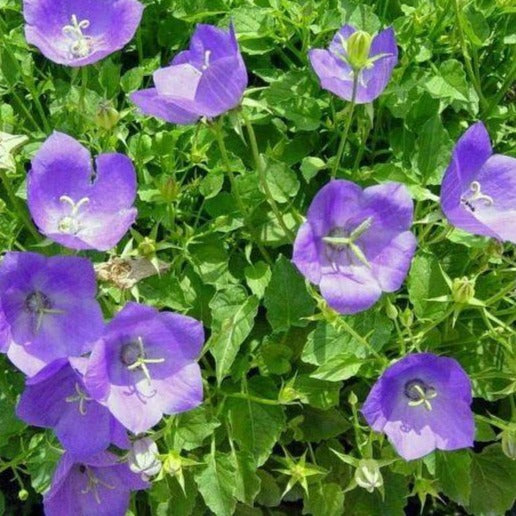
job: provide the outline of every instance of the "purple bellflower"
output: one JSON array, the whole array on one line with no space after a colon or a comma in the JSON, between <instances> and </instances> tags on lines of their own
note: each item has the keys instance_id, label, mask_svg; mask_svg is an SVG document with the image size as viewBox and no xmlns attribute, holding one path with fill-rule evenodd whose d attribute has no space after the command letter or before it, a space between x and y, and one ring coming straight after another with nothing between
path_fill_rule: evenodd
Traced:
<instances>
[{"instance_id":1,"label":"purple bellflower","mask_svg":"<svg viewBox=\"0 0 516 516\"><path fill-rule=\"evenodd\" d=\"M390 79L392 72L398 60L398 51L393 29L388 28L373 37L365 32L357 30L352 25L344 25L335 35L327 50L321 49L311 49L309 55L312 66L319 78L322 87L327 90L348 101L352 101L354 96L355 103L359 104L372 102L382 93ZM356 76L356 91L353 95Z\"/></svg>"},{"instance_id":2,"label":"purple bellflower","mask_svg":"<svg viewBox=\"0 0 516 516\"><path fill-rule=\"evenodd\" d=\"M471 233L491 237L501 241L516 243L516 158L493 153L488 133L482 122L477 122L466 131L458 141L453 151L451 162L445 173L441 189L441 207L448 220L452 225Z\"/></svg>"},{"instance_id":3,"label":"purple bellflower","mask_svg":"<svg viewBox=\"0 0 516 516\"><path fill-rule=\"evenodd\" d=\"M44 143L35 156L29 173L27 188L29 209L34 220L40 231L50 239L72 249L93 249L104 251L114 247L127 231L136 218L137 213L133 205L136 194L136 174L132 163L127 156L117 153L100 154L96 160L96 170L93 169L89 151L73 138L62 133L54 132Z\"/></svg>"},{"instance_id":4,"label":"purple bellflower","mask_svg":"<svg viewBox=\"0 0 516 516\"><path fill-rule=\"evenodd\" d=\"M248 81L247 71L239 49L233 25L226 31L210 25L199 24L191 39L189 50L183 51L176 55L168 67L158 69L153 75L155 87L135 92L131 95L131 99L143 113L160 118L172 123L183 124L193 123L201 117L213 118L224 113L237 106L240 102Z\"/></svg>"},{"instance_id":5,"label":"purple bellflower","mask_svg":"<svg viewBox=\"0 0 516 516\"><path fill-rule=\"evenodd\" d=\"M106 450L112 442L120 448L129 448L129 442L125 428L111 415L107 408L94 401L85 388L82 377L87 361L85 357L70 360L64 359L56 360L47 366L35 376L26 380L26 387L17 406L17 416L28 424L41 427L52 428L64 448L76 457L87 457Z\"/></svg>"},{"instance_id":6,"label":"purple bellflower","mask_svg":"<svg viewBox=\"0 0 516 516\"><path fill-rule=\"evenodd\" d=\"M192 409L202 403L203 393L201 373L196 360L204 341L204 332L201 324L192 318L170 312L159 312L154 308L129 302L108 325L104 334L94 345L85 376L86 387L93 397L108 407L112 414L128 429L135 434L145 432L160 421L163 414L174 414Z\"/></svg>"},{"instance_id":7,"label":"purple bellflower","mask_svg":"<svg viewBox=\"0 0 516 516\"><path fill-rule=\"evenodd\" d=\"M458 362L453 359L428 353L416 353L405 357L389 367L375 384L369 394L361 410L368 424L377 432L384 432L398 453L406 460L413 460L424 456L436 449L445 450L453 450L472 446L474 438L474 420L470 406L472 401L471 384L469 378Z\"/></svg>"},{"instance_id":8,"label":"purple bellflower","mask_svg":"<svg viewBox=\"0 0 516 516\"><path fill-rule=\"evenodd\" d=\"M84 66L93 63L122 48L132 39L139 25L143 11L143 5L136 0L23 0L23 12L26 23L25 34L28 43L35 45L47 58L56 63L74 67Z\"/></svg>"},{"instance_id":9,"label":"purple bellflower","mask_svg":"<svg viewBox=\"0 0 516 516\"><path fill-rule=\"evenodd\" d=\"M413 220L413 203L404 185L395 182L369 187L364 190L354 183L343 180L334 180L322 188L314 198L307 214L307 220L300 228L294 243L293 262L306 278L320 287L321 294L332 308L343 314L352 314L368 309L380 298L382 292L392 292L399 289L406 275L416 248L416 239L409 230Z\"/></svg>"},{"instance_id":10,"label":"purple bellflower","mask_svg":"<svg viewBox=\"0 0 516 516\"><path fill-rule=\"evenodd\" d=\"M0 310L3 314L4 328L0 335L8 339L7 343L0 344L12 362L22 371L29 376L35 375L47 364L59 358L77 357L91 350L92 343L100 337L104 328L103 316L100 307L95 298L96 290L95 272L89 260L82 258L65 256L47 257L33 253L8 252L0 265Z\"/></svg>"},{"instance_id":11,"label":"purple bellflower","mask_svg":"<svg viewBox=\"0 0 516 516\"><path fill-rule=\"evenodd\" d=\"M129 508L130 496L131 491L145 489L150 485L141 479L140 475L133 473L126 463L121 463L119 457L108 452L103 452L80 460L67 451L59 461L53 476L51 487L44 497L44 508L46 516L68 516L76 514L82 516L124 516Z\"/></svg>"}]
</instances>

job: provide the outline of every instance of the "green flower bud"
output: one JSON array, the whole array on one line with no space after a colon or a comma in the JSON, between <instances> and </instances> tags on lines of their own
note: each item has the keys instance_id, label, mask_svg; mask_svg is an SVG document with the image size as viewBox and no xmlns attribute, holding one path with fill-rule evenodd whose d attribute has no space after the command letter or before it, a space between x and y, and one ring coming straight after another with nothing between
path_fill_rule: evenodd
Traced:
<instances>
[{"instance_id":1,"label":"green flower bud","mask_svg":"<svg viewBox=\"0 0 516 516\"><path fill-rule=\"evenodd\" d=\"M354 476L357 485L365 489L370 493L377 489L381 488L383 485L383 478L377 462L372 459L361 459Z\"/></svg>"},{"instance_id":2,"label":"green flower bud","mask_svg":"<svg viewBox=\"0 0 516 516\"><path fill-rule=\"evenodd\" d=\"M146 258L152 258L155 254L157 249L155 240L154 240L146 236L138 246L138 254Z\"/></svg>"},{"instance_id":3,"label":"green flower bud","mask_svg":"<svg viewBox=\"0 0 516 516\"><path fill-rule=\"evenodd\" d=\"M408 308L406 308L399 316L401 322L404 326L408 328L412 326L413 322L413 312Z\"/></svg>"},{"instance_id":4,"label":"green flower bud","mask_svg":"<svg viewBox=\"0 0 516 516\"><path fill-rule=\"evenodd\" d=\"M181 472L183 466L181 457L176 451L171 451L166 457L163 463L163 470L170 475L174 476Z\"/></svg>"},{"instance_id":5,"label":"green flower bud","mask_svg":"<svg viewBox=\"0 0 516 516\"><path fill-rule=\"evenodd\" d=\"M95 113L95 123L100 127L106 130L111 130L117 123L120 117L118 112L108 101L103 101L98 104L96 115Z\"/></svg>"},{"instance_id":6,"label":"green flower bud","mask_svg":"<svg viewBox=\"0 0 516 516\"><path fill-rule=\"evenodd\" d=\"M347 40L347 54L349 65L355 70L360 70L366 67L368 63L371 44L372 42L372 36L366 32L360 30L353 33Z\"/></svg>"},{"instance_id":7,"label":"green flower bud","mask_svg":"<svg viewBox=\"0 0 516 516\"><path fill-rule=\"evenodd\" d=\"M460 278L454 278L452 285L452 297L455 302L461 304L468 304L470 300L474 297L475 293L474 282L470 280L466 277Z\"/></svg>"},{"instance_id":8,"label":"green flower bud","mask_svg":"<svg viewBox=\"0 0 516 516\"><path fill-rule=\"evenodd\" d=\"M512 460L516 460L516 429L512 428L507 428L502 432L501 437L501 443L502 449L505 455Z\"/></svg>"},{"instance_id":9,"label":"green flower bud","mask_svg":"<svg viewBox=\"0 0 516 516\"><path fill-rule=\"evenodd\" d=\"M299 398L299 393L292 387L288 385L285 385L281 390L278 397L278 401L282 404L287 404Z\"/></svg>"},{"instance_id":10,"label":"green flower bud","mask_svg":"<svg viewBox=\"0 0 516 516\"><path fill-rule=\"evenodd\" d=\"M358 399L356 395L353 391L351 391L348 397L348 401L350 404L351 405L355 405L358 403Z\"/></svg>"},{"instance_id":11,"label":"green flower bud","mask_svg":"<svg viewBox=\"0 0 516 516\"><path fill-rule=\"evenodd\" d=\"M176 181L172 178L167 178L160 186L160 192L164 200L169 203L174 201L178 196L180 190L179 186Z\"/></svg>"},{"instance_id":12,"label":"green flower bud","mask_svg":"<svg viewBox=\"0 0 516 516\"><path fill-rule=\"evenodd\" d=\"M396 320L398 316L398 309L389 301L387 301L386 312L387 317L392 320Z\"/></svg>"},{"instance_id":13,"label":"green flower bud","mask_svg":"<svg viewBox=\"0 0 516 516\"><path fill-rule=\"evenodd\" d=\"M27 490L25 489L21 489L18 493L18 497L20 501L25 501L29 498L29 494Z\"/></svg>"}]
</instances>

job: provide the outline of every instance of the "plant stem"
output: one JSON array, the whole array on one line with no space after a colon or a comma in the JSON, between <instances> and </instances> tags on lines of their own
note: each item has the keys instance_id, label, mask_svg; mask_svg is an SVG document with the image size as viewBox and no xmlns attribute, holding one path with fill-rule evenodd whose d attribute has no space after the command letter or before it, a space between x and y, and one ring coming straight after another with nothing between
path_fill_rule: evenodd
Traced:
<instances>
[{"instance_id":1,"label":"plant stem","mask_svg":"<svg viewBox=\"0 0 516 516\"><path fill-rule=\"evenodd\" d=\"M81 69L81 85L79 102L79 106L84 115L85 107L85 98L87 89L88 79L88 67L84 65Z\"/></svg>"},{"instance_id":2,"label":"plant stem","mask_svg":"<svg viewBox=\"0 0 516 516\"><path fill-rule=\"evenodd\" d=\"M22 206L18 201L15 194L9 179L4 169L0 169L0 178L3 184L8 196L11 203L12 207L26 227L35 238L35 239L39 241L41 237L39 233Z\"/></svg>"},{"instance_id":3,"label":"plant stem","mask_svg":"<svg viewBox=\"0 0 516 516\"><path fill-rule=\"evenodd\" d=\"M331 175L331 179L335 179L342 157L345 147L354 112L358 82L358 73L354 71L353 86L352 95L350 107L350 111L348 117L339 145L337 153L333 167Z\"/></svg>"},{"instance_id":4,"label":"plant stem","mask_svg":"<svg viewBox=\"0 0 516 516\"><path fill-rule=\"evenodd\" d=\"M460 12L459 0L453 0L454 7L461 49L465 63L467 73L472 83L482 105L484 107L486 106L486 102L485 98L482 93L481 88L474 71L472 65L470 56L468 51L464 34L462 26L462 22Z\"/></svg>"},{"instance_id":5,"label":"plant stem","mask_svg":"<svg viewBox=\"0 0 516 516\"><path fill-rule=\"evenodd\" d=\"M501 100L512 85L514 80L516 76L516 60L512 66L503 83L499 90L491 101L487 107L482 113L480 118L483 119L487 118L495 107Z\"/></svg>"},{"instance_id":6,"label":"plant stem","mask_svg":"<svg viewBox=\"0 0 516 516\"><path fill-rule=\"evenodd\" d=\"M287 226L276 202L273 197L267 181L266 174L259 152L255 133L252 125L248 117L242 111L242 116L248 132L251 148L256 169L259 177L260 183L265 193L268 202L280 226L286 235L290 240L294 240L294 235L290 229Z\"/></svg>"},{"instance_id":7,"label":"plant stem","mask_svg":"<svg viewBox=\"0 0 516 516\"><path fill-rule=\"evenodd\" d=\"M222 118L218 118L220 119L213 125L215 134L223 161L231 186L232 192L235 198L239 210L244 219L244 221L254 241L265 260L270 264L273 263L272 259L267 251L259 241L259 236L257 235L253 226L249 224L249 213L240 195L237 182L230 162L222 131Z\"/></svg>"}]
</instances>

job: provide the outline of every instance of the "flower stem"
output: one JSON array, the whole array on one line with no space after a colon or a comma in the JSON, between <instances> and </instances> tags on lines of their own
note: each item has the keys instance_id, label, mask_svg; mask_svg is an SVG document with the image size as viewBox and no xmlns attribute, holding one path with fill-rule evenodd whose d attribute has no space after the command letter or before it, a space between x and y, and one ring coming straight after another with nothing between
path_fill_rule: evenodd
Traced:
<instances>
[{"instance_id":1,"label":"flower stem","mask_svg":"<svg viewBox=\"0 0 516 516\"><path fill-rule=\"evenodd\" d=\"M24 209L17 199L13 189L10 181L4 169L0 168L0 178L3 184L8 196L11 203L12 207L26 227L35 238L38 242L41 238L39 233Z\"/></svg>"},{"instance_id":2,"label":"flower stem","mask_svg":"<svg viewBox=\"0 0 516 516\"><path fill-rule=\"evenodd\" d=\"M80 110L84 113L85 107L85 98L87 89L88 79L88 67L84 65L81 69L81 85L79 103Z\"/></svg>"},{"instance_id":3,"label":"flower stem","mask_svg":"<svg viewBox=\"0 0 516 516\"><path fill-rule=\"evenodd\" d=\"M489 105L482 113L480 118L483 119L489 117L492 111L500 101L504 97L506 93L512 85L516 76L516 60L512 66L499 90L491 101Z\"/></svg>"},{"instance_id":4,"label":"flower stem","mask_svg":"<svg viewBox=\"0 0 516 516\"><path fill-rule=\"evenodd\" d=\"M239 210L244 219L244 221L254 241L265 260L270 264L273 263L272 259L267 251L259 241L259 237L254 228L249 222L249 213L240 195L238 186L229 158L226 146L224 141L222 129L222 118L219 119L213 126L215 134L226 171L228 177L231 185L231 189L236 201Z\"/></svg>"},{"instance_id":5,"label":"flower stem","mask_svg":"<svg viewBox=\"0 0 516 516\"><path fill-rule=\"evenodd\" d=\"M293 241L295 236L287 226L277 204L272 195L272 193L267 182L266 173L259 152L255 133L252 125L248 117L242 111L242 116L248 132L251 148L256 169L259 177L260 183L267 198L267 200L280 226L288 238Z\"/></svg>"},{"instance_id":6,"label":"flower stem","mask_svg":"<svg viewBox=\"0 0 516 516\"><path fill-rule=\"evenodd\" d=\"M331 175L331 179L335 179L344 151L353 117L356 102L356 96L358 84L358 73L354 71L353 86L352 95L349 113L347 121L343 132L341 138L335 159Z\"/></svg>"},{"instance_id":7,"label":"flower stem","mask_svg":"<svg viewBox=\"0 0 516 516\"><path fill-rule=\"evenodd\" d=\"M465 63L467 73L479 98L481 104L484 108L486 105L486 101L481 90L480 84L477 80L477 78L473 69L470 56L467 47L462 25L462 21L460 11L459 0L453 0L454 7L456 18L458 35L459 35L460 44L463 56Z\"/></svg>"}]
</instances>

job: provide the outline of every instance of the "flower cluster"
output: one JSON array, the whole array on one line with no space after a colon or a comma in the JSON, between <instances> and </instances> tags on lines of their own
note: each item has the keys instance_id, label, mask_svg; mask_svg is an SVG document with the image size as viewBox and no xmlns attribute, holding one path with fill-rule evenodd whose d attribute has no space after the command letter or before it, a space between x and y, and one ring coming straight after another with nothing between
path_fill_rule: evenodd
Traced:
<instances>
[{"instance_id":1,"label":"flower cluster","mask_svg":"<svg viewBox=\"0 0 516 516\"><path fill-rule=\"evenodd\" d=\"M29 424L52 429L65 449L44 502L47 514L125 514L131 490L146 488L148 478L158 471L155 443L139 440L123 460L112 450L130 450L132 437L151 429L165 415L191 410L202 402L204 388L197 359L204 341L203 325L190 317L129 302L106 324L97 301L94 268L88 259L70 256L47 256L26 252L9 252L0 264L0 349L28 377L16 414ZM315 195L293 244L293 262L304 276L318 287L327 304L340 314L354 314L372 307L384 292L393 292L402 287L418 244L411 230L414 204L405 185L392 182L362 188L349 180L333 179ZM136 173L130 158L120 153L100 154L93 165L90 152L72 137L55 131L35 154L27 182L28 206L36 226L48 239L72 249L106 251L116 246L136 219ZM470 380L455 359L424 353L407 355L386 369L371 390L361 412L373 430L385 433L400 455L410 461L437 449L450 450L472 446L474 431ZM131 93L131 100L145 113L179 125L220 116L240 104L249 79L232 24L227 31L208 25L198 25L188 49L177 54L169 65L153 72L154 87ZM516 242L516 159L493 154L485 126L480 122L471 127L458 142L442 184L441 207L451 224L476 234ZM125 46L136 33L144 8L137 0L24 0L27 39L52 61L70 66L86 66ZM374 36L346 24L336 33L328 50L312 49L308 56L323 88L356 105L371 102L384 92L399 57L392 27Z\"/></svg>"}]
</instances>

